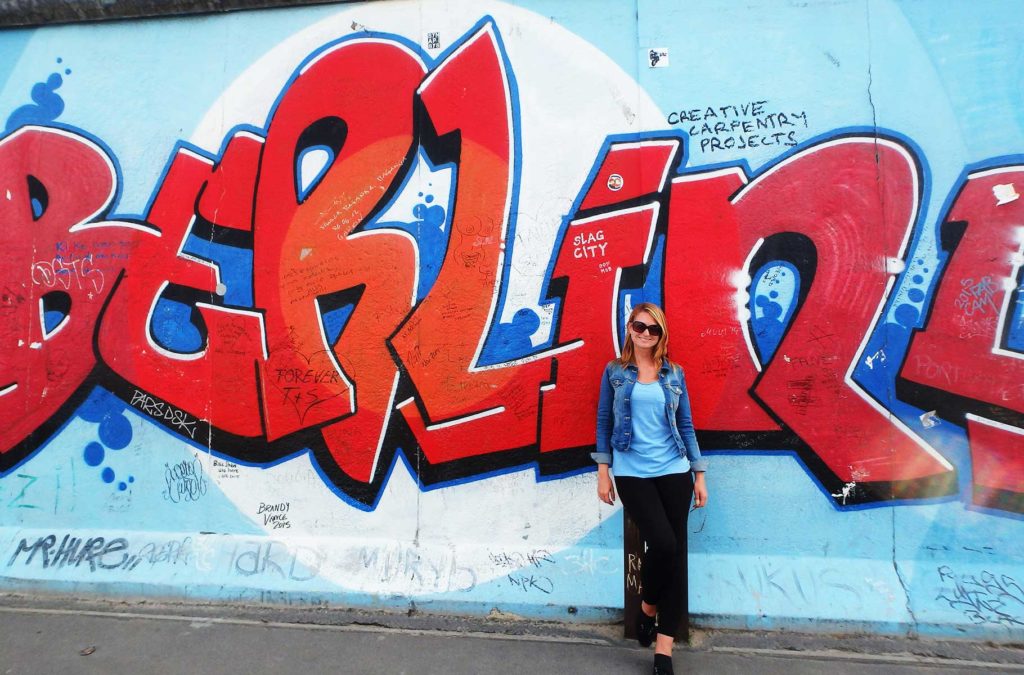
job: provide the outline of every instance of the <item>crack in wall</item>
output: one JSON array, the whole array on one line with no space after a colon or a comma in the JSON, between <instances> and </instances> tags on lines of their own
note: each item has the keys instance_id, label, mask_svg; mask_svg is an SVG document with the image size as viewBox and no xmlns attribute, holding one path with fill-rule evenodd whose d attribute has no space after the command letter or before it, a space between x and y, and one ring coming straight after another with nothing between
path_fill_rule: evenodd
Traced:
<instances>
[{"instance_id":1,"label":"crack in wall","mask_svg":"<svg viewBox=\"0 0 1024 675\"><path fill-rule=\"evenodd\" d=\"M891 530L892 534L892 562L895 573L903 590L905 599L905 608L910 619L908 631L908 637L915 638L919 636L918 626L919 622L914 612L911 602L910 590L906 581L901 572L896 556L896 514L895 509L889 509L892 517L891 522L892 526Z\"/></svg>"}]
</instances>

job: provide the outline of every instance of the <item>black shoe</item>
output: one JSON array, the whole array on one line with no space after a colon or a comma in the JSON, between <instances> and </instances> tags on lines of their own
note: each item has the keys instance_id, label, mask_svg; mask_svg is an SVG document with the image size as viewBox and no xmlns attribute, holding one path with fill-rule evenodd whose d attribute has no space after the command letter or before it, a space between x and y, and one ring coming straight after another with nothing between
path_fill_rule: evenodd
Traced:
<instances>
[{"instance_id":1,"label":"black shoe","mask_svg":"<svg viewBox=\"0 0 1024 675\"><path fill-rule=\"evenodd\" d=\"M653 675L674 675L671 657L659 654L656 654L655 657L653 671Z\"/></svg>"},{"instance_id":2,"label":"black shoe","mask_svg":"<svg viewBox=\"0 0 1024 675\"><path fill-rule=\"evenodd\" d=\"M637 639L641 647L649 647L654 641L656 634L656 617L647 615L641 610L638 611L635 626Z\"/></svg>"}]
</instances>

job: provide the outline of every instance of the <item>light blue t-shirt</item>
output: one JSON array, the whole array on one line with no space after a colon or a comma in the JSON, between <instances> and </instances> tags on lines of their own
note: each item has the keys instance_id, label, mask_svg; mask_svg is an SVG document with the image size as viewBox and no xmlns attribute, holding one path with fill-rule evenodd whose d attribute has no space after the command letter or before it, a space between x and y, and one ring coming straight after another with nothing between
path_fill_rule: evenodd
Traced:
<instances>
[{"instance_id":1,"label":"light blue t-shirt","mask_svg":"<svg viewBox=\"0 0 1024 675\"><path fill-rule=\"evenodd\" d=\"M690 471L689 462L678 452L665 412L666 401L662 385L658 381L650 383L635 383L630 398L630 411L632 430L630 445L627 451L614 450L612 469L613 475L647 478Z\"/></svg>"}]
</instances>

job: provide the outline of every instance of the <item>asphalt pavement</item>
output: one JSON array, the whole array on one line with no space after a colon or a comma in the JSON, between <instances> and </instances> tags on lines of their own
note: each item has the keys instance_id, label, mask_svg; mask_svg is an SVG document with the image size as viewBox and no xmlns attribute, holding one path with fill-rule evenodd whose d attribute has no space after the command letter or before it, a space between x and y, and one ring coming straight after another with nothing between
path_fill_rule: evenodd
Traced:
<instances>
[{"instance_id":1,"label":"asphalt pavement","mask_svg":"<svg viewBox=\"0 0 1024 675\"><path fill-rule=\"evenodd\" d=\"M48 597L0 596L0 674L80 673L216 674L302 673L418 674L543 673L638 674L651 672L652 652L622 638L622 625L574 625L487 618L436 617L337 610L87 601ZM691 646L678 646L674 659L676 672L774 675L892 673L1024 673L1024 650L989 644L864 637L856 638L695 631Z\"/></svg>"}]
</instances>

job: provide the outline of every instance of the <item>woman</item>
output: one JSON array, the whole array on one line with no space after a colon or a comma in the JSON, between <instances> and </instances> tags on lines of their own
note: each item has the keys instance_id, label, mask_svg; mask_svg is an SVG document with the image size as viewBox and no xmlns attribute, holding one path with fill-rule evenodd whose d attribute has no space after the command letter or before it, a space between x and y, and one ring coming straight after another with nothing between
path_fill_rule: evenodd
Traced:
<instances>
[{"instance_id":1,"label":"woman","mask_svg":"<svg viewBox=\"0 0 1024 675\"><path fill-rule=\"evenodd\" d=\"M691 498L698 509L708 503L705 479L706 460L702 458L696 440L682 367L670 361L667 354L668 336L664 313L658 306L645 302L633 307L627 326L627 334L621 357L608 363L602 376L597 421L597 451L592 456L598 464L598 497L607 504L614 504L616 486L624 508L647 543L641 567L642 601L636 624L637 639L644 648L655 642L654 674L673 674L671 656L675 635L684 611L687 576L686 524ZM611 466L615 477L613 486Z\"/></svg>"}]
</instances>

